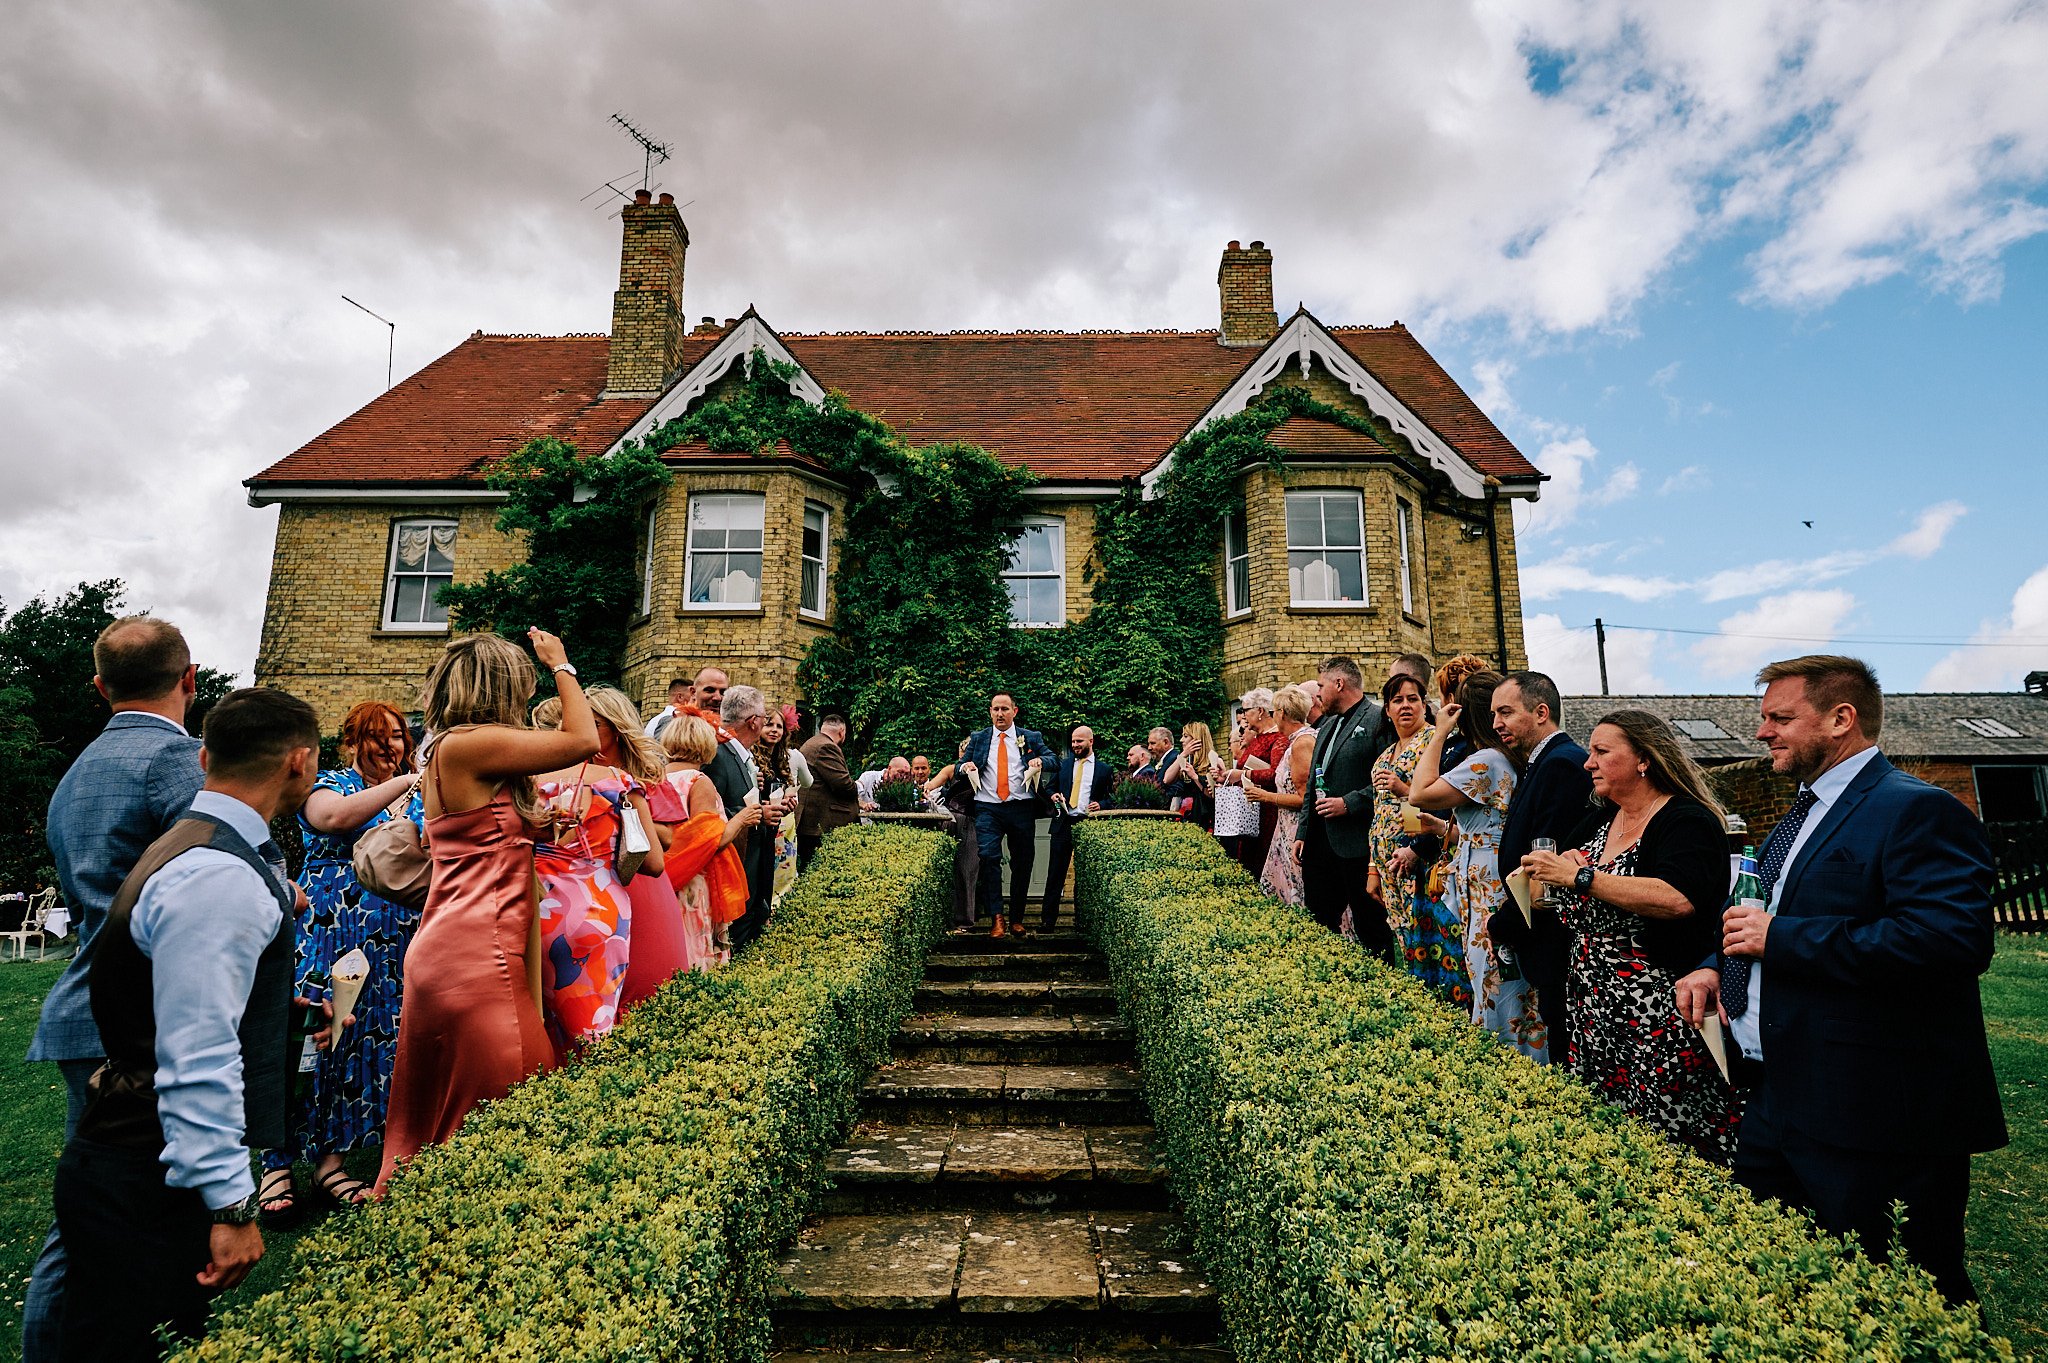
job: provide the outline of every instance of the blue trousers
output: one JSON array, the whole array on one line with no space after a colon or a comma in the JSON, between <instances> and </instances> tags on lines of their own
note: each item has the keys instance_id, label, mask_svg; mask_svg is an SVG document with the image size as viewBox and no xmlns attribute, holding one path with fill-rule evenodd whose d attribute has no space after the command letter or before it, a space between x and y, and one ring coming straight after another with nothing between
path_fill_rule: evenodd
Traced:
<instances>
[{"instance_id":1,"label":"blue trousers","mask_svg":"<svg viewBox=\"0 0 2048 1363\"><path fill-rule=\"evenodd\" d=\"M1025 799L998 803L977 801L974 806L979 863L976 901L983 916L992 917L1003 914L1001 878L1004 841L1008 843L1011 876L1009 922L1021 924L1025 917L1029 882L1035 858L1035 830L1034 803Z\"/></svg>"},{"instance_id":2,"label":"blue trousers","mask_svg":"<svg viewBox=\"0 0 2048 1363\"><path fill-rule=\"evenodd\" d=\"M69 1260L54 1220L33 1267L25 1299L22 1329L22 1356L25 1363L54 1363L58 1359L63 1290ZM102 1062L98 1060L69 1060L57 1062L66 1087L67 1101L65 1144L69 1145L85 1106L90 1078Z\"/></svg>"}]
</instances>

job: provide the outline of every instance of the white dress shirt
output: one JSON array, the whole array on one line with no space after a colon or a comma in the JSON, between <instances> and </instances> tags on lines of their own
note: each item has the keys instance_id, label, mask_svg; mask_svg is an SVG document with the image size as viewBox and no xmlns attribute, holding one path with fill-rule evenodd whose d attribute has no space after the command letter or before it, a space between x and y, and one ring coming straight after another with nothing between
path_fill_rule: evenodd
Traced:
<instances>
[{"instance_id":1,"label":"white dress shirt","mask_svg":"<svg viewBox=\"0 0 2048 1363\"><path fill-rule=\"evenodd\" d=\"M1815 800L1788 852L1767 904L1767 911L1775 917L1786 885L1804 845L1855 777L1879 752L1874 746L1845 759L1802 788L1812 790ZM1752 960L1748 986L1748 1005L1741 1016L1730 1019L1729 1030L1746 1057L1762 1061L1761 1026L1763 961Z\"/></svg>"},{"instance_id":2,"label":"white dress shirt","mask_svg":"<svg viewBox=\"0 0 2048 1363\"><path fill-rule=\"evenodd\" d=\"M1078 815L1086 812L1092 788L1096 759L1092 753L1088 757L1078 760L1075 765L1072 781L1067 788L1059 793L1068 801L1071 814Z\"/></svg>"},{"instance_id":3,"label":"white dress shirt","mask_svg":"<svg viewBox=\"0 0 2048 1363\"><path fill-rule=\"evenodd\" d=\"M161 1157L169 1186L196 1189L211 1210L233 1205L256 1191L246 1147L241 1046L238 1031L261 954L279 930L283 914L269 884L242 859L218 848L200 847L183 853L150 878L131 912L129 931L139 950L151 960L157 1053L155 1080L159 1116L166 1143ZM255 849L270 839L269 829L259 813L234 797L203 789L193 800L192 811L222 820Z\"/></svg>"},{"instance_id":4,"label":"white dress shirt","mask_svg":"<svg viewBox=\"0 0 2048 1363\"><path fill-rule=\"evenodd\" d=\"M978 774L976 799L980 801L994 803L1030 798L1025 786L1026 776L1026 760L1022 754L1015 730L1013 726L993 733L986 760ZM998 743L1008 750L1008 791L999 792L996 787L998 763Z\"/></svg>"},{"instance_id":5,"label":"white dress shirt","mask_svg":"<svg viewBox=\"0 0 2048 1363\"><path fill-rule=\"evenodd\" d=\"M190 737L189 730L181 723L168 717L152 711L136 710L115 712L131 715L137 718L152 720L174 729L178 733L183 736Z\"/></svg>"}]
</instances>

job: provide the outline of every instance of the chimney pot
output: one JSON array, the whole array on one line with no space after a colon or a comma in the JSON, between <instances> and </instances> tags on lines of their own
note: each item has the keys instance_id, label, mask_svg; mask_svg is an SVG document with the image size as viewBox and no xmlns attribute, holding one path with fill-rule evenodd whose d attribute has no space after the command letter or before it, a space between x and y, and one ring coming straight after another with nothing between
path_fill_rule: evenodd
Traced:
<instances>
[{"instance_id":1,"label":"chimney pot","mask_svg":"<svg viewBox=\"0 0 2048 1363\"><path fill-rule=\"evenodd\" d=\"M644 205L651 201L651 193L646 187L635 191L635 203Z\"/></svg>"},{"instance_id":2,"label":"chimney pot","mask_svg":"<svg viewBox=\"0 0 2048 1363\"><path fill-rule=\"evenodd\" d=\"M1228 244L1227 249L1233 251L1241 249L1239 240L1231 240Z\"/></svg>"},{"instance_id":3,"label":"chimney pot","mask_svg":"<svg viewBox=\"0 0 2048 1363\"><path fill-rule=\"evenodd\" d=\"M1263 241L1255 240L1251 244L1250 249L1255 251L1265 249L1265 245Z\"/></svg>"},{"instance_id":4,"label":"chimney pot","mask_svg":"<svg viewBox=\"0 0 2048 1363\"><path fill-rule=\"evenodd\" d=\"M672 193L662 192L658 197L658 202L663 205L673 205L674 201Z\"/></svg>"}]
</instances>

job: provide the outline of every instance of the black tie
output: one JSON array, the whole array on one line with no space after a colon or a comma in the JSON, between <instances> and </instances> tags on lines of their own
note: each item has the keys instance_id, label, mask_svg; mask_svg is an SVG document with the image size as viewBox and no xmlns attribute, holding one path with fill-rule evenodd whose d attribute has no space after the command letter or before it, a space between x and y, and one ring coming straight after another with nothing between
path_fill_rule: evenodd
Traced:
<instances>
[{"instance_id":1,"label":"black tie","mask_svg":"<svg viewBox=\"0 0 2048 1363\"><path fill-rule=\"evenodd\" d=\"M1802 788L1788 812L1773 829L1760 854L1757 873L1765 904L1769 905L1773 890L1785 867L1785 863L1806 819L1817 803L1817 798L1810 788ZM1721 964L1720 996L1724 1010L1732 1018L1741 1016L1747 1009L1749 984L1753 963L1751 958L1724 955Z\"/></svg>"}]
</instances>

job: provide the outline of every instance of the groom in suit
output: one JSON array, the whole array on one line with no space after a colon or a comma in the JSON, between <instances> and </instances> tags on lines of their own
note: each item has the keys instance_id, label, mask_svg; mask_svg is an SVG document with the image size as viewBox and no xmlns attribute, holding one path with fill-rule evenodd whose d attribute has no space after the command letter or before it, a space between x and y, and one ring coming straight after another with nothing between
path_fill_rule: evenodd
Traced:
<instances>
[{"instance_id":1,"label":"groom in suit","mask_svg":"<svg viewBox=\"0 0 2048 1363\"><path fill-rule=\"evenodd\" d=\"M196 690L196 673L183 635L171 624L148 616L128 616L107 625L94 645L95 686L114 712L107 726L67 770L51 800L45 828L64 898L79 928L79 949L46 998L27 1059L57 1062L67 1091L66 1140L73 1134L86 1102L88 1080L106 1055L90 1006L86 979L93 948L115 894L146 848L182 817L203 784L199 741L189 736L183 723ZM23 1317L23 1359L55 1359L67 1255L54 1224L32 1272Z\"/></svg>"},{"instance_id":2,"label":"groom in suit","mask_svg":"<svg viewBox=\"0 0 2048 1363\"><path fill-rule=\"evenodd\" d=\"M1734 1176L1756 1194L1809 1210L1823 1230L1860 1237L1864 1251L1882 1262L1890 1252L1894 1200L1907 1208L1899 1240L1906 1258L1928 1270L1951 1303L1976 1299L1964 1256L1970 1155L2006 1145L2007 1133L1987 1045L1978 981L1993 955L1993 864L1983 827L1954 796L1893 768L1876 746L1882 723L1882 694L1868 665L1852 658L1818 654L1765 666L1758 738L1769 746L1775 771L1800 781L1798 796L1758 853L1765 907L1726 909L1720 960L1679 980L1679 1010L1696 1025L1717 1006L1742 1054L1736 1077L1751 1092L1738 1137Z\"/></svg>"},{"instance_id":3,"label":"groom in suit","mask_svg":"<svg viewBox=\"0 0 2048 1363\"><path fill-rule=\"evenodd\" d=\"M1300 813L1293 853L1303 870L1304 905L1319 924L1337 932L1345 909L1351 908L1355 930L1366 948L1391 961L1394 948L1384 906L1366 894L1374 795L1371 774L1375 760L1387 745L1390 730L1382 725L1383 709L1364 695L1362 673L1353 659L1339 656L1322 663L1318 680L1326 712L1317 733L1312 755L1311 784Z\"/></svg>"},{"instance_id":4,"label":"groom in suit","mask_svg":"<svg viewBox=\"0 0 2048 1363\"><path fill-rule=\"evenodd\" d=\"M1494 692L1491 723L1510 756L1520 767L1519 781L1505 818L1497 865L1502 876L1517 869L1536 838L1552 838L1562 851L1565 837L1586 817L1592 790L1586 751L1557 725L1562 701L1554 681L1543 673L1523 671L1509 674ZM1533 925L1525 922L1518 908L1510 906L1490 916L1488 930L1493 940L1511 945L1525 975L1537 992L1538 1006L1551 1037L1560 1039L1549 1050L1554 1064L1565 1058L1565 985L1570 936L1553 909L1532 907Z\"/></svg>"},{"instance_id":5,"label":"groom in suit","mask_svg":"<svg viewBox=\"0 0 2048 1363\"><path fill-rule=\"evenodd\" d=\"M1083 724L1075 728L1070 739L1071 754L1061 758L1051 791L1056 801L1050 836L1048 875L1042 905L1042 928L1048 931L1053 927L1071 863L1074 823L1108 804L1114 776L1109 764L1095 758L1093 729Z\"/></svg>"},{"instance_id":6,"label":"groom in suit","mask_svg":"<svg viewBox=\"0 0 2048 1363\"><path fill-rule=\"evenodd\" d=\"M998 691L990 702L991 726L972 734L961 760L962 772L972 783L978 849L980 860L977 899L981 912L992 920L992 937L1006 936L1001 883L1003 844L1008 841L1011 865L1011 889L1007 931L1023 936L1029 879L1035 856L1035 833L1038 799L1032 778L1057 758L1039 733L1016 727L1017 706L1011 694Z\"/></svg>"}]
</instances>

